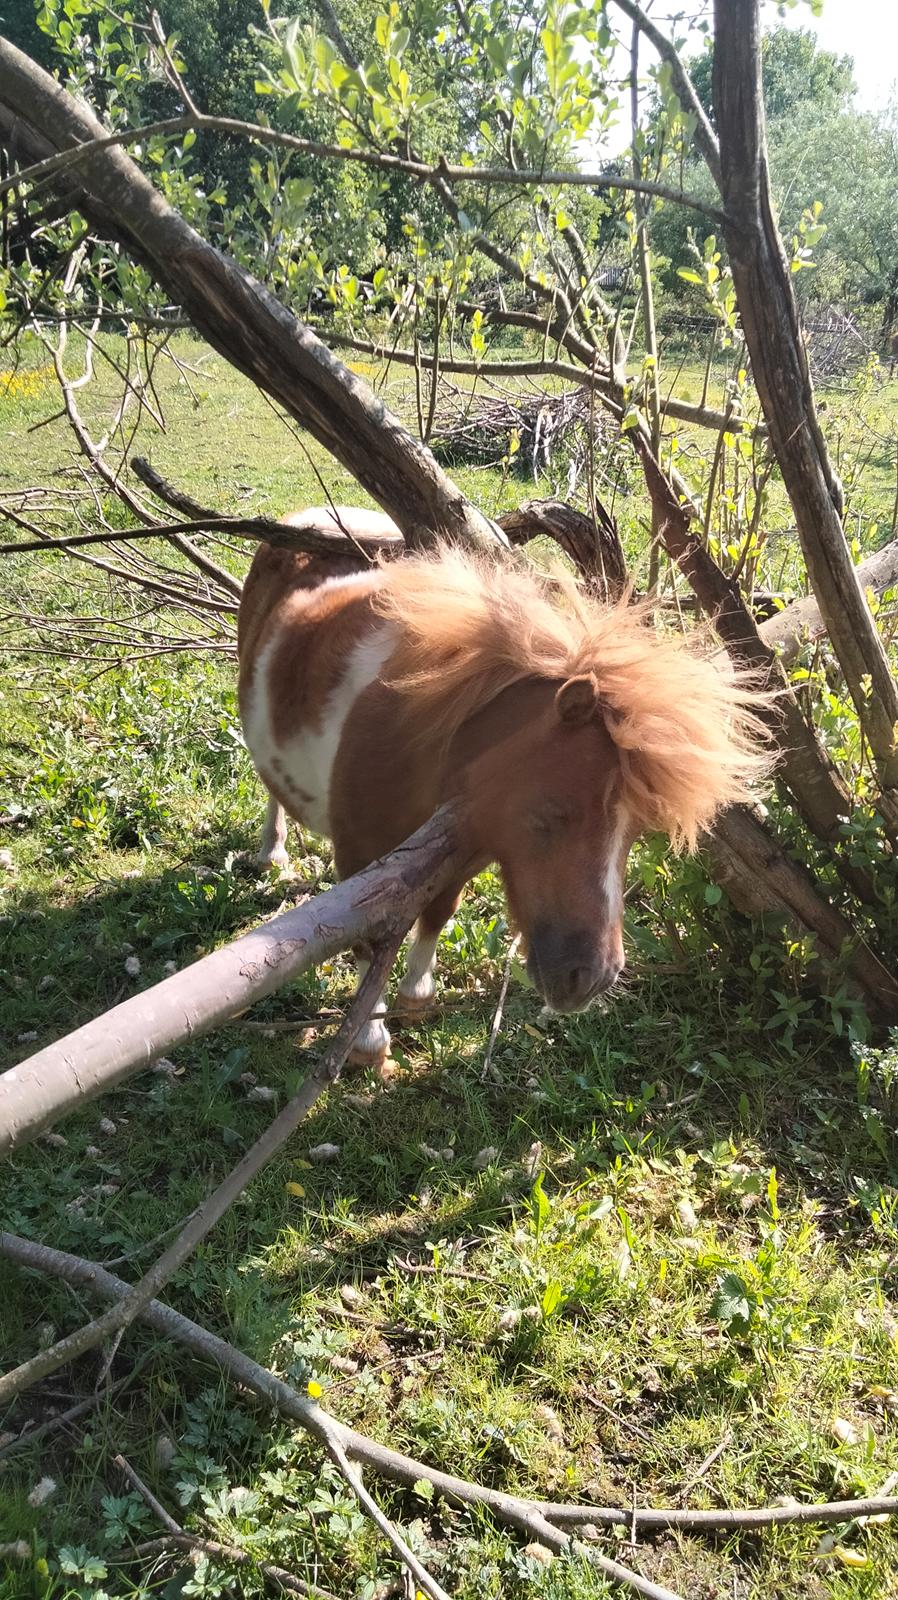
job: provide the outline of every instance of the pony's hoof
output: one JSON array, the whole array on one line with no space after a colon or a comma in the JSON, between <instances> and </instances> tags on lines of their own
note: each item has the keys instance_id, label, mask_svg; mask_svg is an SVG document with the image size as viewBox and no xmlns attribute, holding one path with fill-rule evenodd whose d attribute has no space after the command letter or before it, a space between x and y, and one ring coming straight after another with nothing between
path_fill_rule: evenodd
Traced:
<instances>
[{"instance_id":1,"label":"pony's hoof","mask_svg":"<svg viewBox=\"0 0 898 1600\"><path fill-rule=\"evenodd\" d=\"M263 872L269 872L276 867L283 875L289 874L291 870L290 857L285 849L280 849L270 852L260 852L253 857L252 861L256 868Z\"/></svg>"},{"instance_id":2,"label":"pony's hoof","mask_svg":"<svg viewBox=\"0 0 898 1600\"><path fill-rule=\"evenodd\" d=\"M391 1058L389 1044L380 1046L374 1050L365 1050L354 1046L349 1052L347 1058L347 1065L352 1068L359 1068L382 1073Z\"/></svg>"},{"instance_id":3,"label":"pony's hoof","mask_svg":"<svg viewBox=\"0 0 898 1600\"><path fill-rule=\"evenodd\" d=\"M435 996L432 994L420 997L404 994L400 987L397 993L393 1009L396 1016L402 1021L411 1023L422 1020L435 1009Z\"/></svg>"}]
</instances>

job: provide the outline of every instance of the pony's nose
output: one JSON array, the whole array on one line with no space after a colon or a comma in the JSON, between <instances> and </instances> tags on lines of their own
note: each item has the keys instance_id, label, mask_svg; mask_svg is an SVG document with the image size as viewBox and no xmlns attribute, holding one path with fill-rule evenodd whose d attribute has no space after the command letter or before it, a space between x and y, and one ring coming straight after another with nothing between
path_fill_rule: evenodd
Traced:
<instances>
[{"instance_id":1,"label":"pony's nose","mask_svg":"<svg viewBox=\"0 0 898 1600\"><path fill-rule=\"evenodd\" d=\"M531 977L547 1004L557 1012L573 1012L583 1009L600 993L611 987L620 974L624 962L616 950L596 951L589 941L569 935L562 939L544 935L532 938L528 963Z\"/></svg>"}]
</instances>

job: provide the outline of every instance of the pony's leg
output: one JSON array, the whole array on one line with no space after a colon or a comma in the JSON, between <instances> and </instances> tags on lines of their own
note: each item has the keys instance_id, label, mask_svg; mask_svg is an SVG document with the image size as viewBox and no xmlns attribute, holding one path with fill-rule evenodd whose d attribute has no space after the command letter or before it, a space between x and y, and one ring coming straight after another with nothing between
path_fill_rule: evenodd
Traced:
<instances>
[{"instance_id":1,"label":"pony's leg","mask_svg":"<svg viewBox=\"0 0 898 1600\"><path fill-rule=\"evenodd\" d=\"M289 856L286 848L287 830L286 815L284 809L269 791L268 806L260 848L255 858L256 864L264 868L268 868L275 865L284 869L289 867Z\"/></svg>"},{"instance_id":2,"label":"pony's leg","mask_svg":"<svg viewBox=\"0 0 898 1600\"><path fill-rule=\"evenodd\" d=\"M452 890L444 893L427 906L415 926L406 960L406 971L399 985L397 997L397 1010L403 1015L410 1018L426 1013L432 1002L435 990L434 973L437 945L440 932L458 906L461 897L459 892Z\"/></svg>"},{"instance_id":3,"label":"pony's leg","mask_svg":"<svg viewBox=\"0 0 898 1600\"><path fill-rule=\"evenodd\" d=\"M348 1057L349 1064L354 1066L381 1067L389 1056L391 1039L382 1017L373 1017L366 1022L356 1037ZM369 955L365 947L354 947L354 954L360 985L371 965ZM384 994L380 994L372 1009L376 1012L384 1011Z\"/></svg>"}]
</instances>

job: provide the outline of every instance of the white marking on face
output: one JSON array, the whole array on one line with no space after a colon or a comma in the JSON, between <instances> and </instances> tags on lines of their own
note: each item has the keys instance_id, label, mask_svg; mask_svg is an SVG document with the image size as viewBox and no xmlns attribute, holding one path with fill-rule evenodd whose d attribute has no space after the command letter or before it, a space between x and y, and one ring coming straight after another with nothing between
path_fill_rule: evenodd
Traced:
<instances>
[{"instance_id":1,"label":"white marking on face","mask_svg":"<svg viewBox=\"0 0 898 1600\"><path fill-rule=\"evenodd\" d=\"M245 742L258 769L275 775L293 814L302 824L327 837L330 832L330 791L333 768L347 716L358 697L378 676L393 648L395 633L390 625L384 623L348 651L344 672L313 721L302 725L282 744L275 742L272 727L268 665L272 653L283 643L279 632L261 652L255 664L243 720ZM334 584L358 579L328 580Z\"/></svg>"},{"instance_id":2,"label":"white marking on face","mask_svg":"<svg viewBox=\"0 0 898 1600\"><path fill-rule=\"evenodd\" d=\"M627 824L627 816L624 807L618 804L613 813L613 820L608 840L608 850L603 881L603 887L609 915L614 917L620 913L623 903L623 869L621 860Z\"/></svg>"}]
</instances>

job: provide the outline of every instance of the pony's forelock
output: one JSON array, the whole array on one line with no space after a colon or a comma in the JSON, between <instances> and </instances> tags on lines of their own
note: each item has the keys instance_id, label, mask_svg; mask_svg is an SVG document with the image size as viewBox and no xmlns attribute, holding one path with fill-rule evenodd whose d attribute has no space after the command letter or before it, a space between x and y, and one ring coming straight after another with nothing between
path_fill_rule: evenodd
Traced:
<instances>
[{"instance_id":1,"label":"pony's forelock","mask_svg":"<svg viewBox=\"0 0 898 1600\"><path fill-rule=\"evenodd\" d=\"M444 545L438 552L387 564L375 603L379 613L397 625L397 645L384 670L390 684L402 694L410 727L445 749L467 718L512 684L534 677L557 681L586 673L594 677L608 729L620 755L624 803L638 831L659 830L668 833L676 849L693 848L722 807L753 799L770 766L765 729L757 714L767 699L744 673L698 652L691 642L654 631L644 606L596 603L564 572L541 575L517 559L494 560Z\"/></svg>"}]
</instances>

